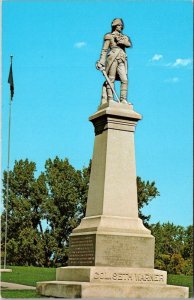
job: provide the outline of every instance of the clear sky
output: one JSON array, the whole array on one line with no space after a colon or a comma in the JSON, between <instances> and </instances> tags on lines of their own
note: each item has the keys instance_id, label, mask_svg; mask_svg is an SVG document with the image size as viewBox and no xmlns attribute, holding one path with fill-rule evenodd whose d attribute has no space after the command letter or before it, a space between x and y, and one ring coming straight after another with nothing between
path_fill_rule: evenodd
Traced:
<instances>
[{"instance_id":1,"label":"clear sky","mask_svg":"<svg viewBox=\"0 0 194 300\"><path fill-rule=\"evenodd\" d=\"M173 1L161 0L149 1L101 0L63 1L15 1L2 2L2 87L2 131L3 143L2 170L6 169L7 161L7 143L9 96L9 86L7 82L10 63L10 55L13 54L13 71L15 87L15 93L12 106L11 150L11 169L15 160L27 158L37 163L37 172L44 170L44 164L47 158L53 158L57 155L61 158L67 157L75 168L87 166L93 151L94 134L92 125L87 118L96 111L99 104L103 79L102 74L94 68L99 57L104 33L110 32L112 20L117 17L123 19L125 24L124 33L131 37L133 48L127 50L129 66L129 99L133 104L135 110L143 115L143 120L139 122L135 134L137 174L144 180L155 181L161 196L151 202L144 212L152 215L151 222L170 222L185 226L192 224L192 32L192 1L179 0Z\"/></svg>"}]
</instances>

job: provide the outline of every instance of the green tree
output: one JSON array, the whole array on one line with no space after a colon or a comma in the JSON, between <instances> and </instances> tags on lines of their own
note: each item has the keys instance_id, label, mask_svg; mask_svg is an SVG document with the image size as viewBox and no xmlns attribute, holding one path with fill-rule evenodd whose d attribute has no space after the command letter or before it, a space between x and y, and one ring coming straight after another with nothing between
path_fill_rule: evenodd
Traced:
<instances>
[{"instance_id":1,"label":"green tree","mask_svg":"<svg viewBox=\"0 0 194 300\"><path fill-rule=\"evenodd\" d=\"M184 267L185 263L185 262L183 258L180 253L175 253L173 254L172 255L167 269L168 271L168 273L173 274L182 274L183 272Z\"/></svg>"},{"instance_id":2,"label":"green tree","mask_svg":"<svg viewBox=\"0 0 194 300\"><path fill-rule=\"evenodd\" d=\"M183 273L187 275L193 275L193 226L191 225L185 229L185 232L183 240L183 246L181 251L182 257L183 257L185 262L184 265L183 269Z\"/></svg>"},{"instance_id":3,"label":"green tree","mask_svg":"<svg viewBox=\"0 0 194 300\"><path fill-rule=\"evenodd\" d=\"M155 267L165 270L173 274L183 274L192 275L192 226L185 228L183 226L175 225L172 223L167 222L162 224L159 223L151 225L151 229L152 233L155 238Z\"/></svg>"},{"instance_id":4,"label":"green tree","mask_svg":"<svg viewBox=\"0 0 194 300\"><path fill-rule=\"evenodd\" d=\"M170 262L171 256L168 254L158 254L157 259L155 256L155 267L156 269L167 270L168 266Z\"/></svg>"},{"instance_id":5,"label":"green tree","mask_svg":"<svg viewBox=\"0 0 194 300\"><path fill-rule=\"evenodd\" d=\"M39 232L31 227L27 227L22 229L21 229L17 238L13 238L8 240L7 247L7 255L8 253L7 259L11 264L18 265L35 265L44 266L45 264L44 246L42 242L42 238Z\"/></svg>"},{"instance_id":6,"label":"green tree","mask_svg":"<svg viewBox=\"0 0 194 300\"><path fill-rule=\"evenodd\" d=\"M181 253L182 248L184 244L184 234L185 230L183 226L177 226L172 223L168 222L167 223L159 224L161 223L153 224L151 227L152 232L156 239L155 243L156 245L156 257L162 253L163 254L171 255L179 253Z\"/></svg>"},{"instance_id":7,"label":"green tree","mask_svg":"<svg viewBox=\"0 0 194 300\"><path fill-rule=\"evenodd\" d=\"M148 227L149 227L149 221L151 216L149 214L148 216L144 215L142 211L143 207L148 205L153 199L160 195L158 191L154 181L152 182L142 180L141 177L137 177L137 186L138 202L138 206L139 216L142 220L145 226Z\"/></svg>"},{"instance_id":8,"label":"green tree","mask_svg":"<svg viewBox=\"0 0 194 300\"><path fill-rule=\"evenodd\" d=\"M61 263L65 264L67 260L69 236L72 231L78 224L80 217L80 213L83 211L82 206L85 205L85 195L83 192L84 188L84 184L81 171L77 170L69 163L68 159L62 160L57 157L53 160L49 159L47 160L45 166L45 173L48 192L48 198L44 205L45 213L44 217L45 217L49 225L46 232L50 235L52 242L49 247L53 246L52 247L52 252L53 258L55 263Z\"/></svg>"},{"instance_id":9,"label":"green tree","mask_svg":"<svg viewBox=\"0 0 194 300\"><path fill-rule=\"evenodd\" d=\"M183 239L183 245L182 250L181 252L184 259L187 259L192 260L193 256L193 226L191 225L186 228L184 234L185 232Z\"/></svg>"},{"instance_id":10,"label":"green tree","mask_svg":"<svg viewBox=\"0 0 194 300\"><path fill-rule=\"evenodd\" d=\"M42 252L42 243L38 242L37 236L40 236L40 232L43 232L41 223L42 215L42 206L47 196L47 192L45 178L43 172L36 180L35 176L36 166L34 162L30 162L26 159L15 162L13 170L9 172L8 211L7 209L8 219L8 228L7 251L7 263L35 264L33 257L36 257L36 263L39 264L39 259L43 253ZM4 172L3 185L3 194L4 206L6 201L7 176L7 172ZM5 216L5 212L3 212L2 217L2 255L4 252L4 248ZM31 255L26 254L25 262L21 259L24 254L22 251L24 242L26 249L29 248ZM26 239L31 235L31 238Z\"/></svg>"}]
</instances>

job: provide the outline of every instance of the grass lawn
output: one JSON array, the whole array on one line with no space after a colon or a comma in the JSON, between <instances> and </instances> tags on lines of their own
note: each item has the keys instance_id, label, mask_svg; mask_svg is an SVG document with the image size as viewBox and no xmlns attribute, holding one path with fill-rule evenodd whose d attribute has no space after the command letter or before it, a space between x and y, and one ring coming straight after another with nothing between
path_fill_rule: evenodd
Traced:
<instances>
[{"instance_id":1,"label":"grass lawn","mask_svg":"<svg viewBox=\"0 0 194 300\"><path fill-rule=\"evenodd\" d=\"M1 281L9 282L27 285L32 286L36 286L36 282L39 281L48 281L55 280L56 278L56 269L54 268L30 267L16 266L12 266L10 267L6 267L12 269L12 273L2 273L1 276Z\"/></svg>"},{"instance_id":2,"label":"grass lawn","mask_svg":"<svg viewBox=\"0 0 194 300\"><path fill-rule=\"evenodd\" d=\"M4 298L45 298L42 296L37 294L36 291L26 290L2 290L1 293L1 297Z\"/></svg>"},{"instance_id":3,"label":"grass lawn","mask_svg":"<svg viewBox=\"0 0 194 300\"><path fill-rule=\"evenodd\" d=\"M24 267L16 266L14 267L8 267L14 270L10 273L2 273L1 276L1 281L9 282L27 285L32 286L36 286L36 282L39 281L48 281L55 280L56 269L54 268L29 267ZM192 276L178 275L168 275L168 279L167 283L171 285L185 286L189 287L189 294L191 298L192 296L192 292L193 288L192 283L193 281ZM37 291L25 290L18 291L14 290L3 290L1 294L3 298L44 298L35 292Z\"/></svg>"},{"instance_id":4,"label":"grass lawn","mask_svg":"<svg viewBox=\"0 0 194 300\"><path fill-rule=\"evenodd\" d=\"M189 287L189 297L192 297L193 293L193 276L179 275L168 275L167 283L170 285L184 286Z\"/></svg>"}]
</instances>

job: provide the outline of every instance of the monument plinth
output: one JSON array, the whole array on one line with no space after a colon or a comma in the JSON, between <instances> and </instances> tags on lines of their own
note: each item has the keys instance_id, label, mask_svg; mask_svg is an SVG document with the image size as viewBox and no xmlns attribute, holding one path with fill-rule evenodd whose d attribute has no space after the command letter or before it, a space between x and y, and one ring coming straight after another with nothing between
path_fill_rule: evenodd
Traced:
<instances>
[{"instance_id":1,"label":"monument plinth","mask_svg":"<svg viewBox=\"0 0 194 300\"><path fill-rule=\"evenodd\" d=\"M138 212L134 134L137 123L142 116L134 111L132 105L110 101L101 105L96 113L89 118L95 129L95 138L86 214L78 227L74 229L70 237L70 243L68 267L57 268L56 281L50 282L37 282L37 289L40 294L53 297L82 298L95 298L99 297L106 298L151 298L155 297L162 298L188 298L188 287L167 286L167 272L154 269L154 238L138 216Z\"/></svg>"}]
</instances>

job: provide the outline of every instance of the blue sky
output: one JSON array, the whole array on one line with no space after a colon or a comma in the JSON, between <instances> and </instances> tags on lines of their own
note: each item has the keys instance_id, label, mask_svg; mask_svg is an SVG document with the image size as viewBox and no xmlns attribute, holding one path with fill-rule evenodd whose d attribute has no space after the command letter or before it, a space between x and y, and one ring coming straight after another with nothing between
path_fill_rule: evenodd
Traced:
<instances>
[{"instance_id":1,"label":"blue sky","mask_svg":"<svg viewBox=\"0 0 194 300\"><path fill-rule=\"evenodd\" d=\"M135 110L143 115L143 120L139 122L135 133L137 174L145 180L155 181L161 196L154 200L144 211L152 215L151 222L171 222L185 226L192 224L192 1L148 1L121 1L117 0L101 1L15 1L2 2L2 135L3 141L2 170L7 166L7 141L9 98L9 86L7 82L11 53L13 57L13 68L15 92L12 108L11 151L11 169L15 160L27 158L37 163L37 173L43 170L46 159L53 158L57 155L61 158L68 158L74 167L79 168L87 166L93 151L94 134L92 125L87 118L94 113L99 105L103 80L102 74L95 69L95 63L99 58L104 34L110 31L112 20L116 17L122 18L125 24L124 33L131 37L133 48L127 50L129 66L129 99L133 104Z\"/></svg>"}]
</instances>

